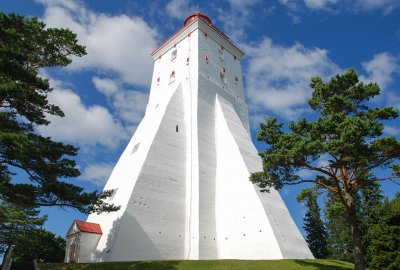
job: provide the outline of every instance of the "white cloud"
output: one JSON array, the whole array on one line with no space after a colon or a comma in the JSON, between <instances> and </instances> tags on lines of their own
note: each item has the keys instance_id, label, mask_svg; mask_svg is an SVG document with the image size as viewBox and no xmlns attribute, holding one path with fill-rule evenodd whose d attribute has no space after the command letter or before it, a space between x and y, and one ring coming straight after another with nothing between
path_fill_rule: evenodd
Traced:
<instances>
[{"instance_id":1,"label":"white cloud","mask_svg":"<svg viewBox=\"0 0 400 270\"><path fill-rule=\"evenodd\" d=\"M83 172L80 178L81 179L102 187L106 183L109 178L114 167L114 164L106 163L100 163L98 164L91 164L87 166L86 167Z\"/></svg>"},{"instance_id":2,"label":"white cloud","mask_svg":"<svg viewBox=\"0 0 400 270\"><path fill-rule=\"evenodd\" d=\"M397 0L305 0L301 1L297 0L279 0L279 2L287 7L288 13L291 17L299 19L298 14L304 10L303 7L318 11L337 12L343 11L350 12L367 12L377 10L381 10L385 15L391 12L396 8L400 7L400 2Z\"/></svg>"},{"instance_id":3,"label":"white cloud","mask_svg":"<svg viewBox=\"0 0 400 270\"><path fill-rule=\"evenodd\" d=\"M335 73L340 72L339 67L331 61L326 50L315 48L309 49L298 43L290 47L285 47L274 44L269 38L265 38L256 45L246 47L247 55L249 63L247 74L246 88L250 104L255 110L255 115L258 112L268 110L282 117L292 119L297 118L307 110L306 101L311 96L312 90L308 87L311 77L317 75L324 78L329 77Z\"/></svg>"},{"instance_id":4,"label":"white cloud","mask_svg":"<svg viewBox=\"0 0 400 270\"><path fill-rule=\"evenodd\" d=\"M254 5L261 2L261 0L227 0L232 6L239 9L244 8L246 8Z\"/></svg>"},{"instance_id":5,"label":"white cloud","mask_svg":"<svg viewBox=\"0 0 400 270\"><path fill-rule=\"evenodd\" d=\"M252 24L253 12L253 7L263 1L257 0L227 0L230 6L218 6L216 5L212 6L213 11L218 14L217 19L222 25L223 30L233 41L238 42L242 41L246 39L246 27Z\"/></svg>"},{"instance_id":6,"label":"white cloud","mask_svg":"<svg viewBox=\"0 0 400 270\"><path fill-rule=\"evenodd\" d=\"M118 83L111 79L107 78L101 78L96 76L92 78L92 82L93 82L97 90L107 96L111 96L111 95L116 93L117 92L119 88Z\"/></svg>"},{"instance_id":7,"label":"white cloud","mask_svg":"<svg viewBox=\"0 0 400 270\"><path fill-rule=\"evenodd\" d=\"M174 18L182 20L191 14L195 11L195 7L194 6L189 4L189 1L183 0L171 0L166 6L166 10L168 15Z\"/></svg>"},{"instance_id":8,"label":"white cloud","mask_svg":"<svg viewBox=\"0 0 400 270\"><path fill-rule=\"evenodd\" d=\"M308 169L303 169L299 170L296 174L300 177L305 180L308 180L315 176L315 173L312 171Z\"/></svg>"},{"instance_id":9,"label":"white cloud","mask_svg":"<svg viewBox=\"0 0 400 270\"><path fill-rule=\"evenodd\" d=\"M360 9L364 11L379 10L383 10L384 13L387 14L389 13L400 6L400 2L397 0L357 0L356 3L356 7L362 8Z\"/></svg>"},{"instance_id":10,"label":"white cloud","mask_svg":"<svg viewBox=\"0 0 400 270\"><path fill-rule=\"evenodd\" d=\"M51 123L47 126L41 126L37 128L42 135L53 137L54 139L80 145L94 145L99 144L111 148L117 146L121 140L126 138L126 134L123 128L112 116L106 108L97 105L91 106L85 106L79 96L71 90L63 87L59 81L50 80L54 90L48 95L48 99L51 104L58 105L65 114L63 118L52 116L47 116Z\"/></svg>"},{"instance_id":11,"label":"white cloud","mask_svg":"<svg viewBox=\"0 0 400 270\"><path fill-rule=\"evenodd\" d=\"M393 80L392 76L394 72L398 71L400 67L398 63L399 61L398 59L390 54L391 53L386 53L375 54L372 60L362 63L363 68L366 72L368 76L360 76L360 80L367 82L377 82L383 90L387 87Z\"/></svg>"},{"instance_id":12,"label":"white cloud","mask_svg":"<svg viewBox=\"0 0 400 270\"><path fill-rule=\"evenodd\" d=\"M389 126L385 126L384 130L384 134L385 133L390 136L399 136L400 134L400 129L399 129L395 127Z\"/></svg>"},{"instance_id":13,"label":"white cloud","mask_svg":"<svg viewBox=\"0 0 400 270\"><path fill-rule=\"evenodd\" d=\"M400 96L393 92L388 91L386 101L387 101L387 105L392 106L398 109L400 109Z\"/></svg>"},{"instance_id":14,"label":"white cloud","mask_svg":"<svg viewBox=\"0 0 400 270\"><path fill-rule=\"evenodd\" d=\"M338 2L342 0L304 0L305 5L309 8L314 9L324 9L328 7L329 5L338 3Z\"/></svg>"},{"instance_id":15,"label":"white cloud","mask_svg":"<svg viewBox=\"0 0 400 270\"><path fill-rule=\"evenodd\" d=\"M148 100L148 94L142 92L131 90L122 91L117 93L113 98L112 103L120 118L126 122L124 123L133 124L138 124L143 117L146 107Z\"/></svg>"},{"instance_id":16,"label":"white cloud","mask_svg":"<svg viewBox=\"0 0 400 270\"><path fill-rule=\"evenodd\" d=\"M138 17L130 17L126 15L120 15L112 16L105 14L98 14L88 9L78 1L40 0L46 6L44 20L48 27L60 27L69 28L73 31L78 34L79 43L87 47L87 55L81 58L75 59L68 69L77 71L84 69L92 68L107 71L115 72L123 82L147 86L150 82L153 63L149 55L157 46L156 38L157 32L153 29L142 19Z\"/></svg>"},{"instance_id":17,"label":"white cloud","mask_svg":"<svg viewBox=\"0 0 400 270\"><path fill-rule=\"evenodd\" d=\"M118 81L107 78L100 78L95 76L91 79L97 90L105 94L110 102L113 109L118 116L125 124L130 125L129 129L135 129L137 125L143 117L146 107L148 100L148 93L132 90L125 89Z\"/></svg>"}]
</instances>

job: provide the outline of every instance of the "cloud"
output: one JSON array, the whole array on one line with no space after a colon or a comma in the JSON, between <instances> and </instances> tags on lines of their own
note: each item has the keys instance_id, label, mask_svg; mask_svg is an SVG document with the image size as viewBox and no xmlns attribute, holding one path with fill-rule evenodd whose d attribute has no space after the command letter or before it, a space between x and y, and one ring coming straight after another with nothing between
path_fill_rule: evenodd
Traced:
<instances>
[{"instance_id":1,"label":"cloud","mask_svg":"<svg viewBox=\"0 0 400 270\"><path fill-rule=\"evenodd\" d=\"M148 100L148 94L137 91L131 90L122 91L117 93L113 98L112 102L115 109L118 113L119 117L124 121L129 124L138 124L143 117L146 107Z\"/></svg>"},{"instance_id":2,"label":"cloud","mask_svg":"<svg viewBox=\"0 0 400 270\"><path fill-rule=\"evenodd\" d=\"M279 2L285 6L288 10L288 15L295 19L300 20L299 14L304 11L304 7L315 11L338 12L367 12L379 10L383 11L384 14L388 14L400 6L400 2L397 0L305 0L301 1L295 0L279 0Z\"/></svg>"},{"instance_id":3,"label":"cloud","mask_svg":"<svg viewBox=\"0 0 400 270\"><path fill-rule=\"evenodd\" d=\"M261 2L261 0L227 0L231 5L232 6L236 9L240 9L250 7Z\"/></svg>"},{"instance_id":4,"label":"cloud","mask_svg":"<svg viewBox=\"0 0 400 270\"><path fill-rule=\"evenodd\" d=\"M249 60L246 77L246 84L247 94L250 105L254 110L251 114L257 114L266 110L274 113L279 116L291 119L297 118L307 110L306 103L312 92L308 85L312 76L319 76L325 78L329 77L336 73L340 72L340 68L336 64L332 62L328 56L328 51L317 48L306 48L302 45L297 43L290 47L286 47L275 44L267 36L263 40L255 45L246 47L248 62Z\"/></svg>"},{"instance_id":5,"label":"cloud","mask_svg":"<svg viewBox=\"0 0 400 270\"><path fill-rule=\"evenodd\" d=\"M368 76L360 76L360 80L367 82L377 82L382 89L386 89L393 80L392 76L394 72L398 72L400 67L398 59L389 53L383 53L377 54L369 61L361 63L363 68L366 72Z\"/></svg>"},{"instance_id":6,"label":"cloud","mask_svg":"<svg viewBox=\"0 0 400 270\"><path fill-rule=\"evenodd\" d=\"M222 29L233 41L237 42L244 41L246 38L247 33L246 28L252 24L253 14L254 10L253 10L256 5L263 2L259 0L227 0L229 6L226 5L222 7L211 3L211 9L218 14L217 19L222 25ZM270 11L270 9L266 9L265 15Z\"/></svg>"},{"instance_id":7,"label":"cloud","mask_svg":"<svg viewBox=\"0 0 400 270\"><path fill-rule=\"evenodd\" d=\"M183 0L171 0L166 6L166 8L167 14L173 18L177 19L182 20L191 14L195 11L195 7L194 6L189 4L189 1Z\"/></svg>"},{"instance_id":8,"label":"cloud","mask_svg":"<svg viewBox=\"0 0 400 270\"><path fill-rule=\"evenodd\" d=\"M91 164L85 167L85 168L80 178L82 180L90 182L98 186L102 187L108 180L110 176L115 164L107 163L100 163L98 164Z\"/></svg>"},{"instance_id":9,"label":"cloud","mask_svg":"<svg viewBox=\"0 0 400 270\"><path fill-rule=\"evenodd\" d=\"M400 129L399 129L395 127L389 126L385 126L384 130L384 134L385 133L390 136L399 136L400 134Z\"/></svg>"},{"instance_id":10,"label":"cloud","mask_svg":"<svg viewBox=\"0 0 400 270\"><path fill-rule=\"evenodd\" d=\"M67 67L73 71L79 71L83 69L96 69L102 71L113 72L118 75L123 82L145 86L147 86L151 80L153 62L150 56L151 51L157 47L157 31L149 26L142 18L123 15L118 15L112 16L101 13L96 13L91 10L86 8L81 2L73 1L39 0L46 6L44 20L48 27L60 27L69 28L77 34L79 43L86 46L88 54L81 58L74 59L73 63Z\"/></svg>"},{"instance_id":11,"label":"cloud","mask_svg":"<svg viewBox=\"0 0 400 270\"><path fill-rule=\"evenodd\" d=\"M148 93L138 91L129 89L125 89L118 81L108 78L101 78L96 76L91 79L98 91L106 95L112 107L116 114L123 123L130 125L129 129L135 129L137 125L143 117L148 101Z\"/></svg>"},{"instance_id":12,"label":"cloud","mask_svg":"<svg viewBox=\"0 0 400 270\"><path fill-rule=\"evenodd\" d=\"M334 4L335 4L341 1L342 0L304 0L305 5L309 8L314 9L326 9L329 5Z\"/></svg>"},{"instance_id":13,"label":"cloud","mask_svg":"<svg viewBox=\"0 0 400 270\"><path fill-rule=\"evenodd\" d=\"M51 122L48 126L42 126L38 127L39 132L44 135L52 137L57 140L80 145L89 145L93 146L99 144L111 148L116 147L122 140L126 138L126 132L119 122L116 121L106 108L97 105L91 106L85 106L79 96L71 90L64 88L60 81L51 80L50 82L54 89L48 96L49 103L59 106L66 115L62 118L49 115L48 118Z\"/></svg>"},{"instance_id":14,"label":"cloud","mask_svg":"<svg viewBox=\"0 0 400 270\"><path fill-rule=\"evenodd\" d=\"M386 102L387 100L387 105L392 106L400 110L400 96L393 92L388 92L387 95Z\"/></svg>"},{"instance_id":15,"label":"cloud","mask_svg":"<svg viewBox=\"0 0 400 270\"><path fill-rule=\"evenodd\" d=\"M95 76L95 77L92 78L92 82L93 82L97 90L107 96L110 96L118 91L119 86L118 85L114 80L106 78L106 79Z\"/></svg>"},{"instance_id":16,"label":"cloud","mask_svg":"<svg viewBox=\"0 0 400 270\"><path fill-rule=\"evenodd\" d=\"M384 13L387 14L391 12L395 9L399 7L400 7L400 2L397 0L357 0L356 3L356 7L360 8L362 11L383 10Z\"/></svg>"}]
</instances>

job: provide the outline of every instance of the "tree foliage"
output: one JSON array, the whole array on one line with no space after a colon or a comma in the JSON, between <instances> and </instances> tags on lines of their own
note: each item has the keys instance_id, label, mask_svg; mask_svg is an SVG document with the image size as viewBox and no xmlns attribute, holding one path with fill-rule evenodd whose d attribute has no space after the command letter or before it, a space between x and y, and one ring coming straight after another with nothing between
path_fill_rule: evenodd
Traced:
<instances>
[{"instance_id":1,"label":"tree foliage","mask_svg":"<svg viewBox=\"0 0 400 270\"><path fill-rule=\"evenodd\" d=\"M343 205L334 194L330 193L329 192L325 204L325 209L324 209L326 221L325 224L327 232L327 241L328 257L332 259L351 262L353 261L353 249L351 233L351 229L347 219L344 217L345 209Z\"/></svg>"},{"instance_id":2,"label":"tree foliage","mask_svg":"<svg viewBox=\"0 0 400 270\"><path fill-rule=\"evenodd\" d=\"M398 117L398 111L390 107L379 108L371 106L368 101L378 95L380 91L379 86L375 83L365 84L359 81L355 71L351 69L342 75L337 75L325 83L318 77L312 77L310 87L314 90L308 104L320 116L314 121L309 121L304 118L297 122L289 122L289 133L282 130L283 124L278 122L276 118L270 118L260 125L260 129L257 139L267 144L266 151L259 153L263 161L263 171L251 175L251 180L265 190L272 186L278 189L285 185L291 185L308 182L316 185L334 194L343 206L351 227L353 244L354 260L357 269L365 269L362 249L360 225L356 215L356 202L353 198L361 188L367 188L370 183L368 176L374 169L382 168L391 173L375 180L392 180L400 177L400 165L395 163L400 157L400 142L394 137L383 137L384 121L392 120ZM303 178L296 173L302 169L307 169L315 173L312 178Z\"/></svg>"},{"instance_id":3,"label":"tree foliage","mask_svg":"<svg viewBox=\"0 0 400 270\"><path fill-rule=\"evenodd\" d=\"M58 263L63 262L65 254L65 239L50 232L41 228L32 230L18 237L13 250L13 262L18 263L28 263L36 260L39 262Z\"/></svg>"},{"instance_id":4,"label":"tree foliage","mask_svg":"<svg viewBox=\"0 0 400 270\"><path fill-rule=\"evenodd\" d=\"M32 208L27 208L12 204L1 202L0 205L1 214L0 219L0 252L5 252L10 246L14 244L18 237L18 236L23 234L43 224L47 218L47 216L39 217L40 211Z\"/></svg>"},{"instance_id":5,"label":"tree foliage","mask_svg":"<svg viewBox=\"0 0 400 270\"><path fill-rule=\"evenodd\" d=\"M78 149L74 146L61 143L35 133L35 127L42 125L49 125L46 115L65 116L60 108L48 102L47 96L52 90L47 79L41 77L39 71L45 68L66 66L71 62L71 56L81 57L86 54L85 48L77 43L76 34L67 29L46 28L44 23L39 21L35 18L27 18L13 14L0 13L0 199L9 202L29 207L48 206L73 207L84 213L108 211L116 211L118 207L106 203L102 200L111 194L110 190L104 193L94 192L86 193L81 187L59 180L65 178L77 177L80 173L72 157L76 155Z\"/></svg>"},{"instance_id":6,"label":"tree foliage","mask_svg":"<svg viewBox=\"0 0 400 270\"><path fill-rule=\"evenodd\" d=\"M303 219L304 224L303 227L306 233L306 240L311 251L315 257L320 259L328 257L327 244L327 235L325 227L320 214L321 210L317 202L318 195L314 189L308 188L304 189L298 194L297 199L300 202L305 202L307 210Z\"/></svg>"},{"instance_id":7,"label":"tree foliage","mask_svg":"<svg viewBox=\"0 0 400 270\"><path fill-rule=\"evenodd\" d=\"M40 211L36 209L32 208L26 208L21 206L8 203L4 202L0 200L0 254L4 254L3 258L3 265L2 269L5 270L11 269L10 268L12 260L12 256L13 246L19 237L24 234L40 226L44 223L48 216L40 217L39 216Z\"/></svg>"},{"instance_id":8,"label":"tree foliage","mask_svg":"<svg viewBox=\"0 0 400 270\"><path fill-rule=\"evenodd\" d=\"M391 270L400 269L400 193L397 193L396 197L390 202L386 201L384 205L381 223L372 224L369 229L366 237L369 242L367 249L369 267L372 269L382 269Z\"/></svg>"}]
</instances>

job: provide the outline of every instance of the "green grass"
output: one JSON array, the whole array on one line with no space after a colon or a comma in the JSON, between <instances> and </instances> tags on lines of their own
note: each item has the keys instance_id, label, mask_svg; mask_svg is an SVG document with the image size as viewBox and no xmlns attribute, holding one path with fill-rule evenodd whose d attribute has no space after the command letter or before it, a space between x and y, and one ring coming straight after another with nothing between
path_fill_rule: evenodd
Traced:
<instances>
[{"instance_id":1,"label":"green grass","mask_svg":"<svg viewBox=\"0 0 400 270\"><path fill-rule=\"evenodd\" d=\"M39 270L76 270L80 269L89 270L122 270L126 269L133 270L331 270L354 269L354 265L346 262L334 260L261 260L257 261L243 260L210 260L188 261L180 261L146 261L124 262L114 262L83 264L39 264Z\"/></svg>"}]
</instances>

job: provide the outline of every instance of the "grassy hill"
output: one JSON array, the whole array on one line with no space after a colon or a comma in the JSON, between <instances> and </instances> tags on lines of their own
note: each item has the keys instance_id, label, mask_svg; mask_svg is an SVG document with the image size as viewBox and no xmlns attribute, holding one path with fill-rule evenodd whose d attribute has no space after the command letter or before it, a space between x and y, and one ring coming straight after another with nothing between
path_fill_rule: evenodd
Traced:
<instances>
[{"instance_id":1,"label":"grassy hill","mask_svg":"<svg viewBox=\"0 0 400 270\"><path fill-rule=\"evenodd\" d=\"M124 262L114 262L86 264L39 264L39 270L75 270L79 269L90 270L122 270L126 269L133 270L331 270L354 269L354 265L350 263L334 260L262 260L258 261L242 260L201 260L197 261L146 261Z\"/></svg>"}]
</instances>

